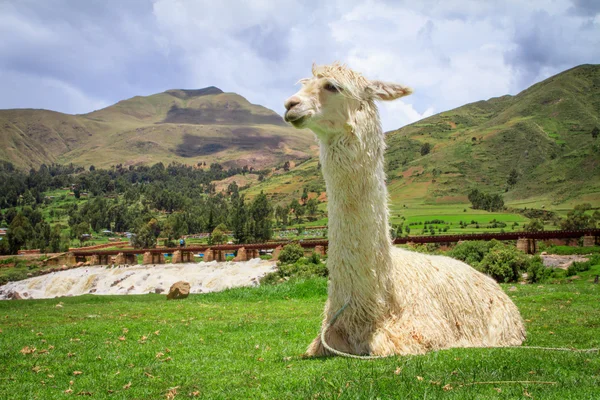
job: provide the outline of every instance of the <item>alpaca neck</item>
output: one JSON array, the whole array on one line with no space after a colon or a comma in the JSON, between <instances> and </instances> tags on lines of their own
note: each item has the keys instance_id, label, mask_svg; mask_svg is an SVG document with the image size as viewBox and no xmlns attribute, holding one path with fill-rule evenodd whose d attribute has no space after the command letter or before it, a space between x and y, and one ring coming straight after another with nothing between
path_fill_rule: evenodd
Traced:
<instances>
[{"instance_id":1,"label":"alpaca neck","mask_svg":"<svg viewBox=\"0 0 600 400\"><path fill-rule=\"evenodd\" d=\"M391 243L388 224L387 191L385 183L384 162L385 142L376 118L372 126L364 128L359 132L356 127L354 133L342 133L329 143L321 141L320 156L324 178L327 186L329 223L328 232L329 239L328 264L331 279L330 300L334 306L351 298L362 297L362 303L379 303L387 285L387 271L391 266Z\"/></svg>"}]
</instances>

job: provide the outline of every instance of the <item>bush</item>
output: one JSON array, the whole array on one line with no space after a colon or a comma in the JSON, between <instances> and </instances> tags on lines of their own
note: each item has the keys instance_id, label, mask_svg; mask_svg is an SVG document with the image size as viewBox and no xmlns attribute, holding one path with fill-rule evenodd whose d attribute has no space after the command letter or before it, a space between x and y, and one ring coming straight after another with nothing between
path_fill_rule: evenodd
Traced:
<instances>
[{"instance_id":1,"label":"bush","mask_svg":"<svg viewBox=\"0 0 600 400\"><path fill-rule=\"evenodd\" d=\"M528 260L526 255L513 247L499 243L488 252L481 261L475 268L484 273L489 275L497 281L506 283L519 281L520 271L525 270L528 265Z\"/></svg>"},{"instance_id":2,"label":"bush","mask_svg":"<svg viewBox=\"0 0 600 400\"><path fill-rule=\"evenodd\" d=\"M313 253L314 254L310 258L302 257L297 260L293 263L279 263L278 270L270 273L266 275L260 280L261 284L274 284L282 282L291 278L302 278L304 279L316 277L328 277L328 271L325 264L321 262L317 255Z\"/></svg>"},{"instance_id":3,"label":"bush","mask_svg":"<svg viewBox=\"0 0 600 400\"><path fill-rule=\"evenodd\" d=\"M527 281L530 283L542 283L552 275L552 269L545 267L540 257L536 256L531 259L527 268Z\"/></svg>"},{"instance_id":4,"label":"bush","mask_svg":"<svg viewBox=\"0 0 600 400\"><path fill-rule=\"evenodd\" d=\"M465 241L455 246L448 254L452 257L465 262L470 265L474 266L479 263L490 250L493 247L498 243L495 239L491 241Z\"/></svg>"},{"instance_id":5,"label":"bush","mask_svg":"<svg viewBox=\"0 0 600 400\"><path fill-rule=\"evenodd\" d=\"M550 254L565 255L592 254L596 254L600 253L600 246L588 247L561 246L550 246L545 249L546 253Z\"/></svg>"},{"instance_id":6,"label":"bush","mask_svg":"<svg viewBox=\"0 0 600 400\"><path fill-rule=\"evenodd\" d=\"M600 264L600 255L596 255L592 257L587 261L583 262L573 262L568 268L566 272L566 276L572 276L576 275L580 272L582 272L590 270L592 266Z\"/></svg>"},{"instance_id":7,"label":"bush","mask_svg":"<svg viewBox=\"0 0 600 400\"><path fill-rule=\"evenodd\" d=\"M279 258L279 264L289 264L294 263L304 256L304 250L300 245L296 244L289 244L284 246L280 253Z\"/></svg>"},{"instance_id":8,"label":"bush","mask_svg":"<svg viewBox=\"0 0 600 400\"><path fill-rule=\"evenodd\" d=\"M490 276L500 283L518 281L522 272L531 269L534 279L541 279L546 277L545 272L539 268L545 268L538 257L532 259L514 247L495 240L489 241L470 241L461 243L448 253L452 257L463 261L469 264L479 271Z\"/></svg>"}]
</instances>

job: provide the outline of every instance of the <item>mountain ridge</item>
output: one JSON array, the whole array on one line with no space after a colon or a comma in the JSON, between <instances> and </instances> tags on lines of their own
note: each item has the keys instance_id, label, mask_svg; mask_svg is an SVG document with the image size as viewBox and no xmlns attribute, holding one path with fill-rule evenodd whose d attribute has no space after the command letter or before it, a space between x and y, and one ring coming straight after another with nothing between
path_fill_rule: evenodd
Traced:
<instances>
[{"instance_id":1,"label":"mountain ridge","mask_svg":"<svg viewBox=\"0 0 600 400\"><path fill-rule=\"evenodd\" d=\"M277 113L263 106L250 103L247 99L235 93L225 92L213 85L202 89L173 89L147 96L136 96L118 102L110 106L84 114L72 115L44 109L22 109L0 110L0 159L11 162L20 168L36 167L44 163L73 163L84 166L94 165L102 167L117 164L143 164L174 161L189 164L200 162L215 162L238 166L248 165L257 168L272 167L289 160L302 160L315 155L311 137L288 127Z\"/></svg>"}]
</instances>

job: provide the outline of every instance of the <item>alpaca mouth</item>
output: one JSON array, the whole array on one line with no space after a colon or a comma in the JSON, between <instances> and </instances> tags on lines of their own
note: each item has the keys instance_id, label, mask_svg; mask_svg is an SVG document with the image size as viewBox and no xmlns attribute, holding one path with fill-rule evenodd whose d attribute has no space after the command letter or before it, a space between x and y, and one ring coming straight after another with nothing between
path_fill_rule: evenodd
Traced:
<instances>
[{"instance_id":1,"label":"alpaca mouth","mask_svg":"<svg viewBox=\"0 0 600 400\"><path fill-rule=\"evenodd\" d=\"M299 116L295 115L290 115L290 113L286 113L285 116L285 120L291 124L295 127L298 128L302 127L305 123L310 117L309 115L303 115Z\"/></svg>"}]
</instances>

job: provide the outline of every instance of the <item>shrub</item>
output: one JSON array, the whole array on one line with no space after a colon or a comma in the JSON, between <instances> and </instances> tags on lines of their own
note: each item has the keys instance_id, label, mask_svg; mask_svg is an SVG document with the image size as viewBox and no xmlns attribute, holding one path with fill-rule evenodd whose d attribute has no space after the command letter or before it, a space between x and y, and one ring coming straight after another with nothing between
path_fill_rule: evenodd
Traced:
<instances>
[{"instance_id":1,"label":"shrub","mask_svg":"<svg viewBox=\"0 0 600 400\"><path fill-rule=\"evenodd\" d=\"M314 252L313 252L310 257L309 260L310 263L315 264L319 264L321 261L320 255Z\"/></svg>"},{"instance_id":2,"label":"shrub","mask_svg":"<svg viewBox=\"0 0 600 400\"><path fill-rule=\"evenodd\" d=\"M279 264L289 264L294 263L304 256L304 252L302 247L297 244L289 244L284 246L280 253L279 258Z\"/></svg>"},{"instance_id":3,"label":"shrub","mask_svg":"<svg viewBox=\"0 0 600 400\"><path fill-rule=\"evenodd\" d=\"M479 263L490 250L494 246L499 242L493 240L491 241L465 241L455 246L448 254L452 257L465 262L468 264L473 266Z\"/></svg>"},{"instance_id":4,"label":"shrub","mask_svg":"<svg viewBox=\"0 0 600 400\"><path fill-rule=\"evenodd\" d=\"M552 275L552 269L545 267L540 257L536 256L529 260L529 264L527 268L527 281L530 283L542 283Z\"/></svg>"},{"instance_id":5,"label":"shrub","mask_svg":"<svg viewBox=\"0 0 600 400\"><path fill-rule=\"evenodd\" d=\"M291 278L300 278L304 279L316 277L328 277L328 271L325 264L322 262L314 252L310 258L302 257L300 258L293 263L279 263L277 271L272 272L266 275L260 280L261 284L276 284Z\"/></svg>"},{"instance_id":6,"label":"shrub","mask_svg":"<svg viewBox=\"0 0 600 400\"><path fill-rule=\"evenodd\" d=\"M565 255L588 254L596 254L600 253L600 246L588 247L561 246L549 246L544 250L549 254Z\"/></svg>"},{"instance_id":7,"label":"shrub","mask_svg":"<svg viewBox=\"0 0 600 400\"><path fill-rule=\"evenodd\" d=\"M527 256L513 247L498 242L483 258L479 264L475 268L484 273L489 275L499 282L517 282L520 276L520 272L526 269L529 263Z\"/></svg>"},{"instance_id":8,"label":"shrub","mask_svg":"<svg viewBox=\"0 0 600 400\"><path fill-rule=\"evenodd\" d=\"M590 270L592 266L600 264L600 255L595 255L587 261L583 262L573 262L568 268L566 272L566 276L572 276L576 275L580 272L582 272Z\"/></svg>"}]
</instances>

